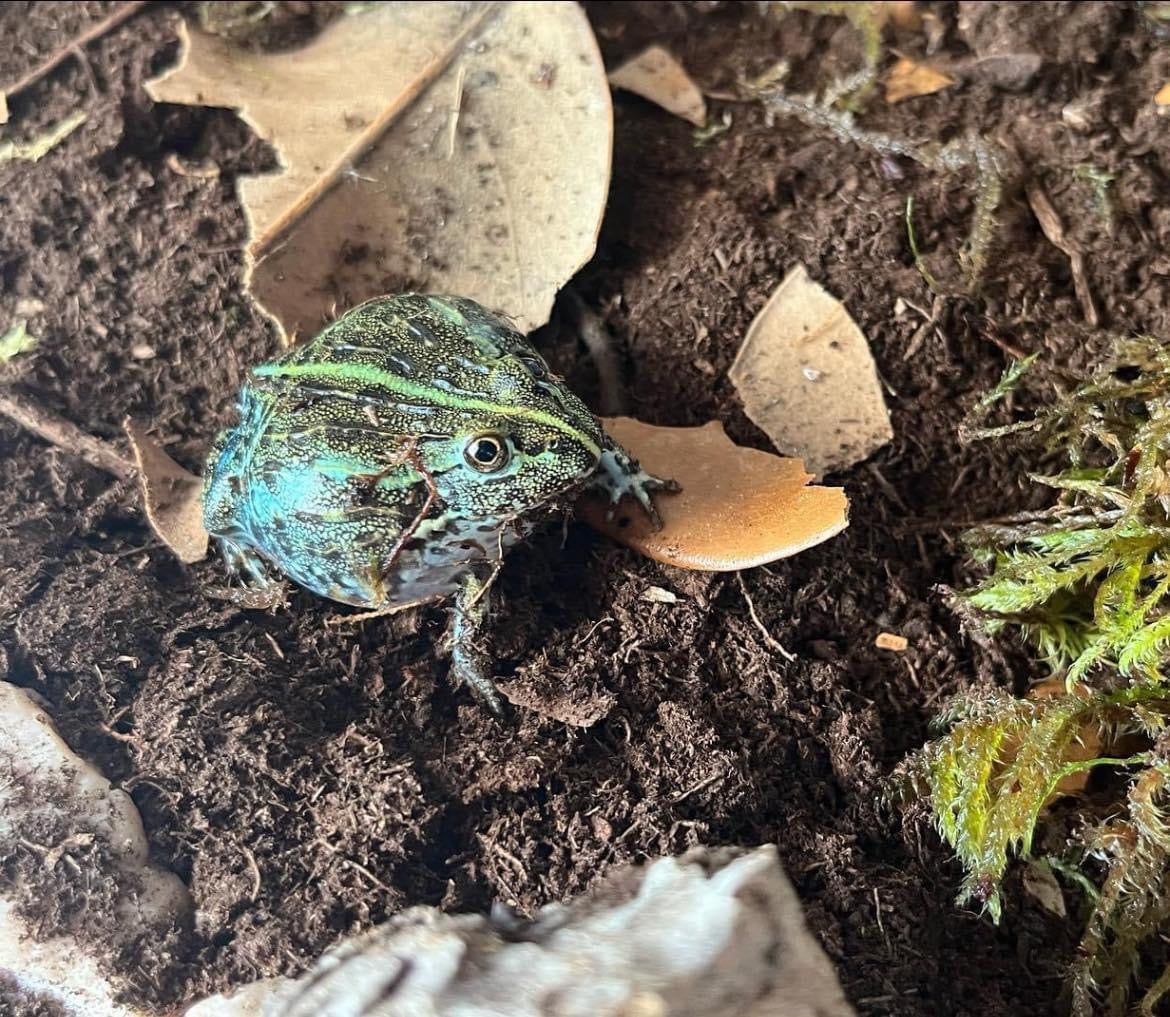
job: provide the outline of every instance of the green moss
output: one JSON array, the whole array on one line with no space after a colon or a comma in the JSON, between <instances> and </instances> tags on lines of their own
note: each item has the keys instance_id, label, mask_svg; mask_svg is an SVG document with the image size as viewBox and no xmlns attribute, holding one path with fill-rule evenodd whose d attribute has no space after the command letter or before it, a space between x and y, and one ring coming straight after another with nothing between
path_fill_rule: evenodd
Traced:
<instances>
[{"instance_id":1,"label":"green moss","mask_svg":"<svg viewBox=\"0 0 1170 1017\"><path fill-rule=\"evenodd\" d=\"M1030 855L1035 828L1066 777L1100 767L1121 768L1129 788L1109 820L1087 818L1060 863L1077 865L1083 876L1104 873L1099 895L1087 901L1088 917L1071 987L1075 1014L1123 1014L1135 976L1147 987L1139 1006L1147 1013L1170 989L1170 973L1143 969L1138 951L1152 938L1170 930L1170 760L1166 751L1170 716L1170 463L1170 349L1147 337L1120 343L1112 360L1081 385L1032 418L989 427L981 424L1017 383L1028 365L1016 365L978 407L965 432L968 440L1024 440L1026 456L1064 459L1064 469L1027 477L1056 492L1049 509L975 529L965 536L971 556L991 566L986 579L956 596L964 617L974 617L989 634L1016 633L1036 648L1057 681L1055 695L1019 699L998 691L963 694L939 717L940 737L923 748L900 772L906 790L929 795L939 830L966 867L960 902L977 901L998 919L1002 879L1012 857Z\"/></svg>"}]
</instances>

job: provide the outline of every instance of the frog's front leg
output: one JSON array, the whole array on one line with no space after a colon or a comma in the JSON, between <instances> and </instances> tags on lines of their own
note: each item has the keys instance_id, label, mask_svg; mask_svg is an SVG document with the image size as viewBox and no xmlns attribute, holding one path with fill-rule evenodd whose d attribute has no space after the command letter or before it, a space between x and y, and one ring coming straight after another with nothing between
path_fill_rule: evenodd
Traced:
<instances>
[{"instance_id":1,"label":"frog's front leg","mask_svg":"<svg viewBox=\"0 0 1170 1017\"><path fill-rule=\"evenodd\" d=\"M285 606L287 601L289 585L282 580L274 578L263 558L253 550L242 547L229 538L219 538L222 554L230 575L243 577L244 587L215 587L207 589L207 595L249 609L265 609Z\"/></svg>"},{"instance_id":2,"label":"frog's front leg","mask_svg":"<svg viewBox=\"0 0 1170 1017\"><path fill-rule=\"evenodd\" d=\"M609 492L611 504L610 513L611 518L617 503L625 496L632 496L645 510L657 530L662 528L662 520L652 500L653 492L678 492L681 486L673 479L663 479L649 474L628 452L606 435L603 446L596 478L590 486L604 488Z\"/></svg>"},{"instance_id":3,"label":"frog's front leg","mask_svg":"<svg viewBox=\"0 0 1170 1017\"><path fill-rule=\"evenodd\" d=\"M470 570L462 581L454 603L447 641L451 659L451 677L458 684L463 684L495 714L500 716L502 709L500 698L491 675L493 659L484 644L482 630L487 618L489 603L489 589L498 571L498 562L485 577L483 571Z\"/></svg>"}]
</instances>

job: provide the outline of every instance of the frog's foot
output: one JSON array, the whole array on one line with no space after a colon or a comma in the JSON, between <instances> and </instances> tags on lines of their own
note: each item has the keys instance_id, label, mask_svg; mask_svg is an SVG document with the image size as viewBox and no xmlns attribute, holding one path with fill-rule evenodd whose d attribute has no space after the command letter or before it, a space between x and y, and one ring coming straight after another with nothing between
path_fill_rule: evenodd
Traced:
<instances>
[{"instance_id":1,"label":"frog's foot","mask_svg":"<svg viewBox=\"0 0 1170 1017\"><path fill-rule=\"evenodd\" d=\"M485 595L492 577L486 581L472 573L464 580L454 603L447 641L451 659L450 673L454 682L464 685L497 716L503 714L499 695L491 676L491 657L483 645L481 631L487 615L488 599Z\"/></svg>"},{"instance_id":2,"label":"frog's foot","mask_svg":"<svg viewBox=\"0 0 1170 1017\"><path fill-rule=\"evenodd\" d=\"M599 474L592 486L602 487L609 492L611 504L607 518L612 519L618 502L627 496L633 497L644 509L656 530L663 528L662 520L652 500L653 493L658 492L672 493L681 490L680 485L674 480L656 477L646 472L631 455L618 445L611 444L602 451L599 466Z\"/></svg>"},{"instance_id":3,"label":"frog's foot","mask_svg":"<svg viewBox=\"0 0 1170 1017\"><path fill-rule=\"evenodd\" d=\"M229 572L234 577L242 577L244 585L240 587L212 587L205 591L209 597L225 601L246 609L268 609L286 606L288 599L289 585L271 574L264 560L252 550L244 548L227 538L221 538L220 543L223 556Z\"/></svg>"}]
</instances>

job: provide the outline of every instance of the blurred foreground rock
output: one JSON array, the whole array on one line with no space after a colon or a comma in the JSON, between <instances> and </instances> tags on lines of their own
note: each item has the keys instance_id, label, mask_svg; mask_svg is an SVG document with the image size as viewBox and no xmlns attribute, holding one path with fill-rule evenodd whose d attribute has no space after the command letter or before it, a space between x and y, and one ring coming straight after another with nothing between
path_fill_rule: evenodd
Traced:
<instances>
[{"instance_id":1,"label":"blurred foreground rock","mask_svg":"<svg viewBox=\"0 0 1170 1017\"><path fill-rule=\"evenodd\" d=\"M806 928L795 893L780 866L774 846L744 852L728 849L695 852L617 873L595 895L543 909L533 923L505 917L449 916L430 908L413 908L382 926L336 947L301 979L257 983L227 997L212 997L186 1011L188 1017L579 1017L845 1017L852 1014L823 951Z\"/></svg>"},{"instance_id":2,"label":"blurred foreground rock","mask_svg":"<svg viewBox=\"0 0 1170 1017\"><path fill-rule=\"evenodd\" d=\"M65 744L44 708L27 690L0 681L0 862L0 991L0 1015L10 1006L26 1012L61 1013L83 1017L138 1017L140 1010L115 1002L119 987L108 983L102 961L117 949L136 951L142 943L156 942L187 919L191 906L188 892L178 877L150 862L143 825L132 799Z\"/></svg>"}]
</instances>

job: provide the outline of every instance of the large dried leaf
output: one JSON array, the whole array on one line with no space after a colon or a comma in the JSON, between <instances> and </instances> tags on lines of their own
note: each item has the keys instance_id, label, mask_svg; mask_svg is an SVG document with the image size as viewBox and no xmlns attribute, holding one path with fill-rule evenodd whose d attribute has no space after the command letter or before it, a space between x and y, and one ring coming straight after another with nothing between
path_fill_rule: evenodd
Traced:
<instances>
[{"instance_id":1,"label":"large dried leaf","mask_svg":"<svg viewBox=\"0 0 1170 1017\"><path fill-rule=\"evenodd\" d=\"M412 288L461 294L503 311L525 331L546 322L556 292L593 253L607 194L612 143L612 111L603 65L587 20L577 4L389 3L337 19L305 48L289 53L253 53L209 34L190 31L179 67L147 86L156 100L233 108L280 153L282 171L241 180L240 194L251 224L252 292L289 332L315 333L324 320L370 296Z\"/></svg>"},{"instance_id":2,"label":"large dried leaf","mask_svg":"<svg viewBox=\"0 0 1170 1017\"><path fill-rule=\"evenodd\" d=\"M798 553L841 532L848 525L848 502L842 489L808 486L810 478L800 461L733 444L717 420L696 428L673 428L648 425L626 417L605 419L605 430L633 454L650 473L679 481L681 492L656 497L655 502L664 526L656 532L641 509L611 511L607 496L586 497L577 508L582 517L596 529L660 562L698 571L731 571L757 566Z\"/></svg>"},{"instance_id":3,"label":"large dried leaf","mask_svg":"<svg viewBox=\"0 0 1170 1017\"><path fill-rule=\"evenodd\" d=\"M800 456L816 476L856 464L890 440L893 434L875 366L865 336L839 301L810 279L802 265L789 272L751 325L729 374L749 418L767 434L781 452Z\"/></svg>"}]
</instances>

